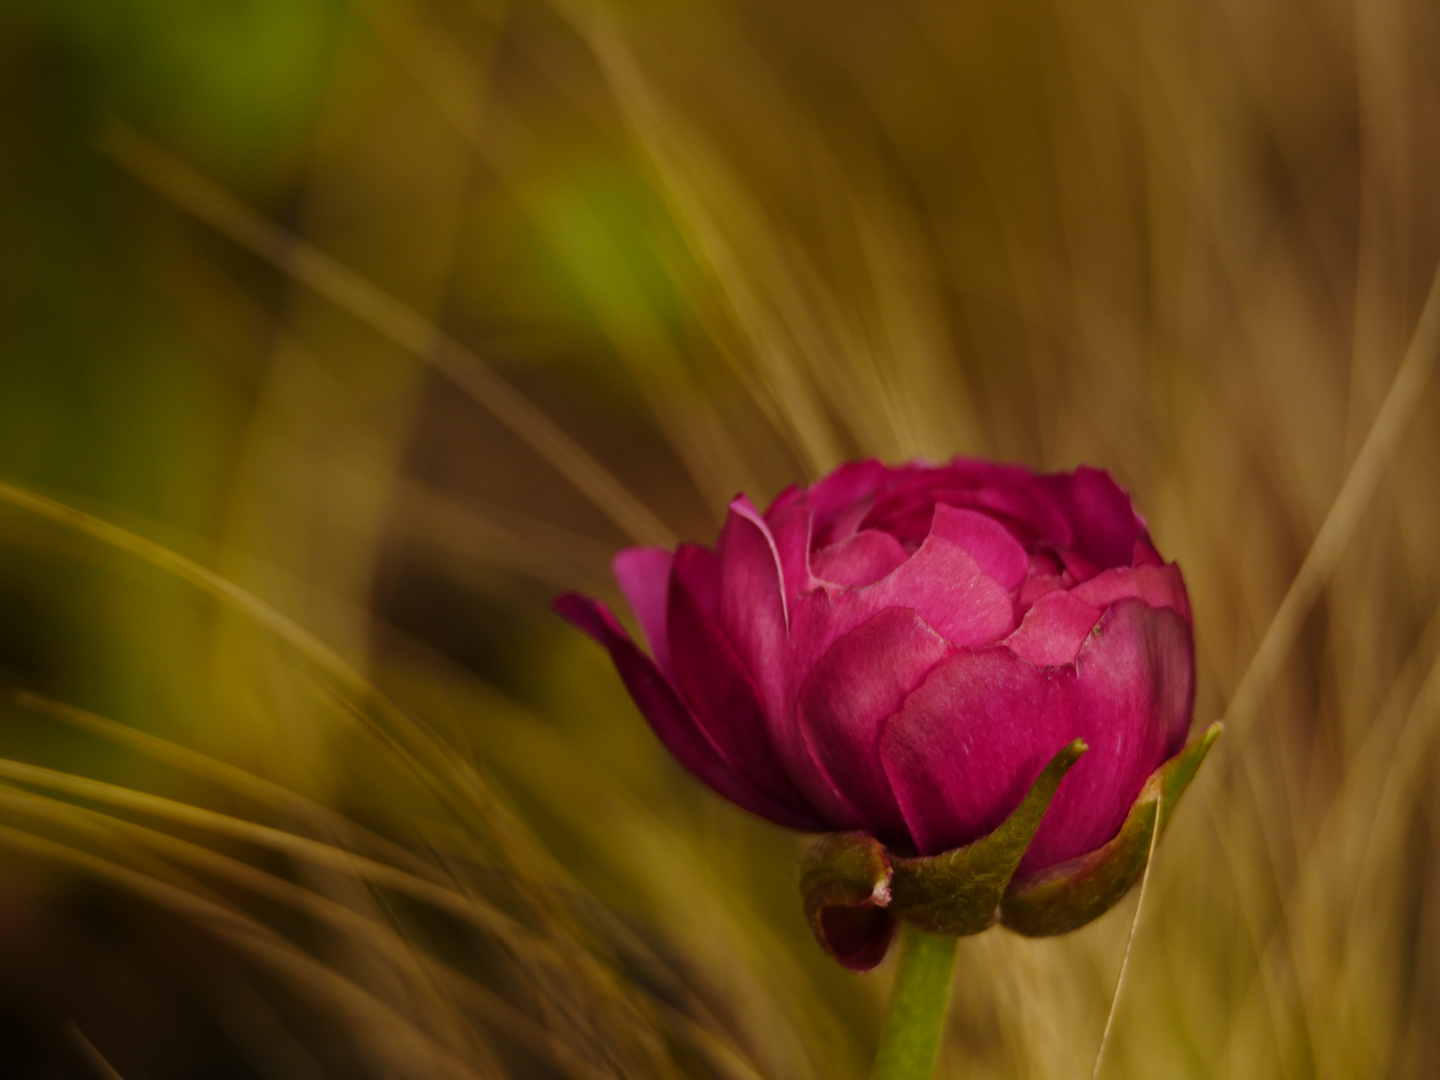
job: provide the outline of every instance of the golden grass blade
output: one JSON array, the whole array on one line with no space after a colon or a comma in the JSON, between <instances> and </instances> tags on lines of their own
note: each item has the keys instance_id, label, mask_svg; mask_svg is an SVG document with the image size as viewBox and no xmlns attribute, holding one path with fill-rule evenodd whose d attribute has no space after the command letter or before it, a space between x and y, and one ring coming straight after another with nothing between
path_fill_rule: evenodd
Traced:
<instances>
[{"instance_id":1,"label":"golden grass blade","mask_svg":"<svg viewBox=\"0 0 1440 1080\"><path fill-rule=\"evenodd\" d=\"M466 1027L446 996L439 994L423 964L424 957L386 926L346 906L232 858L136 823L46 796L38 795L0 783L0 807L80 832L116 853L123 848L140 857L141 866L131 868L220 906L232 906L227 899L187 877L176 878L171 863L181 864L300 911L372 950L406 978L406 997L424 995L422 1014L432 1023L449 1029L448 1045L465 1043Z\"/></svg>"},{"instance_id":2,"label":"golden grass blade","mask_svg":"<svg viewBox=\"0 0 1440 1080\"><path fill-rule=\"evenodd\" d=\"M1440 354L1440 268L1438 266L1407 351L1368 433L1302 563L1233 694L1224 718L1227 725L1236 724L1236 737L1243 740L1283 657L1292 645L1305 619L1353 532L1415 408Z\"/></svg>"},{"instance_id":3,"label":"golden grass blade","mask_svg":"<svg viewBox=\"0 0 1440 1080\"><path fill-rule=\"evenodd\" d=\"M546 981L578 981L603 996L620 995L609 1003L642 1032L649 1029L646 1003L616 981L616 975L574 939L552 925L548 936L535 933L483 900L328 844L238 818L115 785L25 763L0 759L0 778L41 787L143 813L264 847L412 898L476 927L502 943L516 962L544 972Z\"/></svg>"},{"instance_id":4,"label":"golden grass blade","mask_svg":"<svg viewBox=\"0 0 1440 1080\"><path fill-rule=\"evenodd\" d=\"M455 1044L467 1026L454 1006L461 1005L577 1080L596 1080L611 1075L595 1069L583 1056L497 994L480 985L451 966L424 953L389 926L346 905L229 856L133 822L73 804L0 784L0 806L76 829L101 839L116 838L206 873L312 917L375 952L406 977L410 991L425 994L424 1015L437 1019L447 1018Z\"/></svg>"},{"instance_id":5,"label":"golden grass blade","mask_svg":"<svg viewBox=\"0 0 1440 1080\"><path fill-rule=\"evenodd\" d=\"M47 789L146 814L266 848L329 869L357 877L375 886L391 889L432 906L506 942L518 950L535 948L539 943L518 923L492 906L421 877L334 846L246 820L131 789L27 763L0 759L0 778Z\"/></svg>"},{"instance_id":6,"label":"golden grass blade","mask_svg":"<svg viewBox=\"0 0 1440 1080\"><path fill-rule=\"evenodd\" d=\"M572 483L635 543L674 546L676 537L648 508L560 427L475 354L432 323L338 261L278 227L118 120L103 137L101 147L116 163L170 201L339 306L424 361L476 401Z\"/></svg>"},{"instance_id":7,"label":"golden grass blade","mask_svg":"<svg viewBox=\"0 0 1440 1080\"><path fill-rule=\"evenodd\" d=\"M457 810L458 819L473 830L472 812L490 829L490 836L513 872L525 879L543 905L551 892L540 884L542 876L535 847L524 838L523 829L472 768L463 762L320 639L258 597L186 557L124 529L56 501L0 481L0 499L138 557L230 605L292 647L334 683L343 709L379 738L425 787ZM415 750L399 741L406 737Z\"/></svg>"},{"instance_id":8,"label":"golden grass blade","mask_svg":"<svg viewBox=\"0 0 1440 1080\"><path fill-rule=\"evenodd\" d=\"M1090 1075L1090 1080L1098 1080L1106 1048L1109 1041L1128 969L1132 948L1142 912L1156 853L1156 847L1160 831L1158 815L1152 833L1147 860L1142 876L1135 909L1127 935L1115 987Z\"/></svg>"},{"instance_id":9,"label":"golden grass blade","mask_svg":"<svg viewBox=\"0 0 1440 1080\"><path fill-rule=\"evenodd\" d=\"M6 826L0 826L0 844L22 853L78 869L184 917L218 935L257 962L310 991L351 1023L368 1044L402 1075L454 1077L458 1080L483 1080L486 1075L437 1042L371 994L239 912L78 849Z\"/></svg>"},{"instance_id":10,"label":"golden grass blade","mask_svg":"<svg viewBox=\"0 0 1440 1080\"><path fill-rule=\"evenodd\" d=\"M476 559L525 575L560 589L571 589L588 580L605 587L609 585L609 565L614 547L550 524L497 507L476 503L412 480L401 479L396 494L402 513L396 517L399 527L411 531L416 538L451 549L466 559Z\"/></svg>"},{"instance_id":11,"label":"golden grass blade","mask_svg":"<svg viewBox=\"0 0 1440 1080\"><path fill-rule=\"evenodd\" d=\"M556 886L566 875L548 861L512 814L497 801L479 775L313 634L249 592L179 554L91 515L0 481L0 499L142 558L228 603L296 649L335 683L339 705L378 739L428 789L454 810L460 824L474 833L474 813L488 829L487 839L542 921L546 934L525 939L524 948L534 949L547 941L571 960L571 971L623 1014L638 1018L648 1007L581 943L586 937ZM173 816L284 849L304 851L309 858L368 876L483 926L503 938L508 931L516 956L523 955L518 924L472 898L341 850L245 822L119 788L15 762L0 763L0 774L49 786ZM407 735L420 756L398 740ZM639 1030L649 1030L642 1016Z\"/></svg>"},{"instance_id":12,"label":"golden grass blade","mask_svg":"<svg viewBox=\"0 0 1440 1080\"><path fill-rule=\"evenodd\" d=\"M689 988L687 979L616 919L606 933L635 955L673 976L664 993L679 1002L726 1051L726 1057L759 1070L728 1029L733 1024L782 1027L814 1020L822 1027L827 1014L819 994L770 927L749 917L743 904L730 904L723 882L713 881L711 869L675 827L616 780L596 771L576 749L543 724L497 702L485 704L489 721L484 751L507 776L514 776L569 823L586 847L602 853L641 890L654 896L657 910L668 913L663 929L687 952L696 950L711 963L739 951L739 970L731 978L744 989L727 1025ZM824 1030L811 1037L818 1042L844 1042L840 1032ZM816 1075L834 1075L821 1062ZM787 1075L797 1075L798 1063L791 1063Z\"/></svg>"},{"instance_id":13,"label":"golden grass blade","mask_svg":"<svg viewBox=\"0 0 1440 1080\"><path fill-rule=\"evenodd\" d=\"M15 699L18 706L54 719L247 798L263 806L313 825L335 839L338 847L354 851L369 849L383 854L384 859L413 875L440 885L447 880L431 864L400 845L283 786L196 751L79 708L29 691L18 691Z\"/></svg>"},{"instance_id":14,"label":"golden grass blade","mask_svg":"<svg viewBox=\"0 0 1440 1080\"><path fill-rule=\"evenodd\" d=\"M73 1021L69 1026L71 1036L81 1054L94 1070L96 1075L103 1080L123 1080L120 1074L98 1050Z\"/></svg>"},{"instance_id":15,"label":"golden grass blade","mask_svg":"<svg viewBox=\"0 0 1440 1080\"><path fill-rule=\"evenodd\" d=\"M419 19L407 20L403 27L372 4L365 8L384 44L440 113L490 170L503 180L536 229L547 235L553 251L566 262L572 278L631 375L659 427L710 508L723 508L738 490L756 490L735 440L690 372L685 356L645 295L643 284L629 277L622 253L614 251L601 222L595 220L580 261L572 239L557 238L525 175L525 160L530 138L522 121L499 102L479 91L486 81L442 35ZM624 293L626 315L616 318L615 293ZM602 276L587 262L598 252L605 269ZM555 80L557 91L572 90L563 78ZM581 109L593 107L592 101L574 100Z\"/></svg>"}]
</instances>

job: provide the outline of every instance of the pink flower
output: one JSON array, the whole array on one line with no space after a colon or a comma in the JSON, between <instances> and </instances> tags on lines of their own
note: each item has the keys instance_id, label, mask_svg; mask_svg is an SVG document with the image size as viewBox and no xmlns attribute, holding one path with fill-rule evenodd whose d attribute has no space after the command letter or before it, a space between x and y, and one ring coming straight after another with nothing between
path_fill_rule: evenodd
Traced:
<instances>
[{"instance_id":1,"label":"pink flower","mask_svg":"<svg viewBox=\"0 0 1440 1080\"><path fill-rule=\"evenodd\" d=\"M1089 748L1064 777L1019 865L1017 880L1096 851L1115 837L1150 774L1184 747L1195 687L1191 611L1180 571L1160 558L1128 497L1105 472L1083 466L1072 473L1036 474L1022 467L959 458L948 465L888 467L874 460L844 465L807 489L787 488L762 515L743 495L734 500L714 550L697 544L624 550L614 560L615 575L650 644L650 656L637 647L604 604L572 593L557 600L555 610L607 647L625 685L663 743L696 776L731 801L771 821L804 830L869 832L892 852L931 855L971 843L995 829L1014 811L1051 758L1078 738Z\"/></svg>"}]
</instances>

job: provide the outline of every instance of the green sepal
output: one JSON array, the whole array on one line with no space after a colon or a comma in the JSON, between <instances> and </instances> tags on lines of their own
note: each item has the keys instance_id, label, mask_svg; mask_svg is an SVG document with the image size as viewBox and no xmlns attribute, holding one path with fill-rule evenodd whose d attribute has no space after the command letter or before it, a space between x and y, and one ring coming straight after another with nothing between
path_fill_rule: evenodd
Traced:
<instances>
[{"instance_id":1,"label":"green sepal","mask_svg":"<svg viewBox=\"0 0 1440 1080\"><path fill-rule=\"evenodd\" d=\"M1088 746L1078 738L1055 755L1040 774L1016 810L994 831L969 845L932 856L891 857L891 909L904 920L931 934L964 936L979 933L995 923L1002 897L1062 779Z\"/></svg>"},{"instance_id":2,"label":"green sepal","mask_svg":"<svg viewBox=\"0 0 1440 1080\"><path fill-rule=\"evenodd\" d=\"M810 846L802 858L800 866L800 887L806 919L818 943L828 952L847 966L855 966L843 943L831 940L834 925L827 927L826 913L839 914L846 910L887 908L890 902L891 863L885 847L870 834L858 831L825 835ZM876 943L882 956L893 929L893 921L887 920L884 927L875 932L885 939Z\"/></svg>"},{"instance_id":3,"label":"green sepal","mask_svg":"<svg viewBox=\"0 0 1440 1080\"><path fill-rule=\"evenodd\" d=\"M1178 801L1223 728L1218 721L1150 775L1117 834L1110 842L1093 852L1010 883L1000 904L1001 923L1022 935L1034 937L1059 935L1080 928L1110 909L1139 881L1147 863L1157 819L1162 833Z\"/></svg>"}]
</instances>

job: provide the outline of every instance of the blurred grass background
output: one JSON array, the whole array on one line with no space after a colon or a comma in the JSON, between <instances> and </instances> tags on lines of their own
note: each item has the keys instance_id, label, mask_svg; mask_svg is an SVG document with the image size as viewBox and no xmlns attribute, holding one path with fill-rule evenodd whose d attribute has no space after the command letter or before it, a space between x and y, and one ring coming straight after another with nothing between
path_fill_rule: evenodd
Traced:
<instances>
[{"instance_id":1,"label":"blurred grass background","mask_svg":"<svg viewBox=\"0 0 1440 1080\"><path fill-rule=\"evenodd\" d=\"M1049 469L1098 464L1133 491L1163 552L1183 564L1197 613L1200 723L1224 715L1230 726L1162 845L1103 1070L1105 1077L1433 1077L1440 1074L1440 488L1435 361L1440 307L1425 304L1440 251L1440 10L1406 0L1019 0L1006 4L589 0L6 1L0 14L0 1069L16 1077L863 1077L890 974L844 974L808 940L794 885L799 838L745 817L681 774L647 731L600 652L546 611L562 588L614 597L605 564L621 544L711 538L731 493L763 498L853 456L988 455ZM962 942L941 1075L998 1078L1088 1076L1134 908L1134 899L1069 939L1028 942L998 930Z\"/></svg>"}]
</instances>

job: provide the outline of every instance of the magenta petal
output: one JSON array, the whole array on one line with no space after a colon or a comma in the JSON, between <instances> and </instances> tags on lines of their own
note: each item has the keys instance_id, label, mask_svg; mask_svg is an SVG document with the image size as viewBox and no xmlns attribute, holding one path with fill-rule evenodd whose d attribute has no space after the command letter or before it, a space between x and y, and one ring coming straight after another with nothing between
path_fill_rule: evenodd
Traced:
<instances>
[{"instance_id":1,"label":"magenta petal","mask_svg":"<svg viewBox=\"0 0 1440 1080\"><path fill-rule=\"evenodd\" d=\"M675 550L674 576L700 603L700 608L712 619L720 619L720 557L705 546L681 543ZM670 603L670 592L665 594L665 603Z\"/></svg>"},{"instance_id":2,"label":"magenta petal","mask_svg":"<svg viewBox=\"0 0 1440 1080\"><path fill-rule=\"evenodd\" d=\"M657 665L668 677L671 673L668 642L666 632L666 610L673 556L669 550L658 547L635 547L620 551L612 561L612 571L629 605L639 621Z\"/></svg>"},{"instance_id":3,"label":"magenta petal","mask_svg":"<svg viewBox=\"0 0 1440 1080\"><path fill-rule=\"evenodd\" d=\"M1105 571L1071 590L1073 596L1092 606L1103 609L1115 601L1129 597L1138 598L1153 608L1170 608L1188 622L1192 621L1189 601L1179 569L1175 564L1156 566L1125 567Z\"/></svg>"},{"instance_id":4,"label":"magenta petal","mask_svg":"<svg viewBox=\"0 0 1440 1080\"><path fill-rule=\"evenodd\" d=\"M812 513L807 503L800 501L777 509L773 506L765 517L779 561L787 608L798 594L819 586L812 576L810 560Z\"/></svg>"},{"instance_id":5,"label":"magenta petal","mask_svg":"<svg viewBox=\"0 0 1440 1080\"><path fill-rule=\"evenodd\" d=\"M1074 582L1085 582L1096 576L1102 569L1081 552L1067 548L1061 548L1056 550L1064 563L1066 571Z\"/></svg>"},{"instance_id":6,"label":"magenta petal","mask_svg":"<svg viewBox=\"0 0 1440 1080\"><path fill-rule=\"evenodd\" d=\"M601 645L606 647L613 617L602 604L581 594L572 592L557 597L552 603L552 610Z\"/></svg>"},{"instance_id":7,"label":"magenta petal","mask_svg":"<svg viewBox=\"0 0 1440 1080\"><path fill-rule=\"evenodd\" d=\"M977 512L938 504L935 509L931 533L964 547L992 579L1007 591L1016 589L1024 582L1029 568L1029 558L1024 548L1005 527L993 518Z\"/></svg>"},{"instance_id":8,"label":"magenta petal","mask_svg":"<svg viewBox=\"0 0 1440 1080\"><path fill-rule=\"evenodd\" d=\"M924 680L925 675L953 649L910 610L891 607L838 639L827 651L803 685L796 699L796 717L811 754L832 785L859 814L863 827L886 843L909 845L910 837L879 757L879 738L883 722L901 706L906 696Z\"/></svg>"},{"instance_id":9,"label":"magenta petal","mask_svg":"<svg viewBox=\"0 0 1440 1080\"><path fill-rule=\"evenodd\" d=\"M1037 666L1059 666L1073 663L1081 647L1103 611L1084 602L1071 593L1062 591L1050 591L1039 597L1024 617L1020 627L1004 642L1015 654Z\"/></svg>"},{"instance_id":10,"label":"magenta petal","mask_svg":"<svg viewBox=\"0 0 1440 1080\"><path fill-rule=\"evenodd\" d=\"M938 635L961 647L988 645L1007 637L1016 625L1010 595L987 574L964 548L937 536L929 536L914 555L888 576L868 586L831 593L816 590L797 599L792 632L791 669L804 677L833 642L888 607L912 608Z\"/></svg>"},{"instance_id":11,"label":"magenta petal","mask_svg":"<svg viewBox=\"0 0 1440 1080\"><path fill-rule=\"evenodd\" d=\"M668 621L674 671L673 682L705 733L734 771L747 778L770 800L803 815L812 813L790 779L764 715L758 693L735 650L680 580L673 580L670 587Z\"/></svg>"},{"instance_id":12,"label":"magenta petal","mask_svg":"<svg viewBox=\"0 0 1440 1080\"><path fill-rule=\"evenodd\" d=\"M930 535L915 554L888 577L855 592L856 607L868 615L889 606L912 607L939 634L956 645L973 647L990 644L1008 635L1014 627L1013 607L1008 592L991 578L966 549L939 536Z\"/></svg>"},{"instance_id":13,"label":"magenta petal","mask_svg":"<svg viewBox=\"0 0 1440 1080\"><path fill-rule=\"evenodd\" d=\"M1057 686L1065 677L1034 666L1002 647L957 654L942 661L885 725L880 737L880 757L902 813L920 854L932 854L972 842L996 828L1020 802L1050 758L1074 738L1070 702Z\"/></svg>"},{"instance_id":14,"label":"magenta petal","mask_svg":"<svg viewBox=\"0 0 1440 1080\"><path fill-rule=\"evenodd\" d=\"M682 543L676 548L673 564L673 576L687 588L700 604L701 608L713 619L719 619L720 566L718 556L708 548L692 543ZM665 600L668 606L668 592Z\"/></svg>"},{"instance_id":15,"label":"magenta petal","mask_svg":"<svg viewBox=\"0 0 1440 1080\"><path fill-rule=\"evenodd\" d=\"M758 687L764 707L776 718L783 714L788 639L788 618L778 551L768 527L748 499L742 496L733 501L718 543L720 582L718 625L735 648Z\"/></svg>"},{"instance_id":16,"label":"magenta petal","mask_svg":"<svg viewBox=\"0 0 1440 1080\"><path fill-rule=\"evenodd\" d=\"M888 533L872 530L862 530L816 552L813 557L811 571L816 578L842 586L861 586L870 584L884 577L906 561L908 554L898 541Z\"/></svg>"},{"instance_id":17,"label":"magenta petal","mask_svg":"<svg viewBox=\"0 0 1440 1080\"><path fill-rule=\"evenodd\" d=\"M1071 479L1071 495L1076 528L1074 547L1102 569L1130 565L1135 541L1145 534L1145 526L1134 510L1130 499L1107 472L1082 465L1076 469Z\"/></svg>"},{"instance_id":18,"label":"magenta petal","mask_svg":"<svg viewBox=\"0 0 1440 1080\"><path fill-rule=\"evenodd\" d=\"M1133 547L1131 563L1136 567L1143 566L1160 567L1164 565L1164 561L1147 538L1136 539Z\"/></svg>"},{"instance_id":19,"label":"magenta petal","mask_svg":"<svg viewBox=\"0 0 1440 1080\"><path fill-rule=\"evenodd\" d=\"M1152 608L1140 600L1129 598L1118 601L1107 611L1077 657L1075 678L1066 685L1075 721L1074 735L1085 739L1091 748L1064 779L1018 871L1028 874L1097 849L1114 837L1149 774L1183 746L1190 719L1195 684L1190 626L1173 610Z\"/></svg>"},{"instance_id":20,"label":"magenta petal","mask_svg":"<svg viewBox=\"0 0 1440 1080\"><path fill-rule=\"evenodd\" d=\"M1041 597L1057 590L1064 590L1067 586L1060 575L1045 575L1041 576L1033 576L1022 585L1016 600L1016 615L1023 619L1030 609Z\"/></svg>"},{"instance_id":21,"label":"magenta petal","mask_svg":"<svg viewBox=\"0 0 1440 1080\"><path fill-rule=\"evenodd\" d=\"M604 604L572 592L555 600L554 611L605 645L627 690L661 742L682 765L713 790L746 810L783 826L811 830L821 827L813 815L800 813L774 803L730 767L699 726L693 715L652 661L631 640Z\"/></svg>"},{"instance_id":22,"label":"magenta petal","mask_svg":"<svg viewBox=\"0 0 1440 1080\"><path fill-rule=\"evenodd\" d=\"M806 494L806 501L814 513L815 542L823 546L842 538L854 529L863 513L857 516L854 511L896 475L908 471L903 469L891 469L873 458L862 461L843 464L812 486Z\"/></svg>"}]
</instances>

